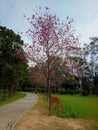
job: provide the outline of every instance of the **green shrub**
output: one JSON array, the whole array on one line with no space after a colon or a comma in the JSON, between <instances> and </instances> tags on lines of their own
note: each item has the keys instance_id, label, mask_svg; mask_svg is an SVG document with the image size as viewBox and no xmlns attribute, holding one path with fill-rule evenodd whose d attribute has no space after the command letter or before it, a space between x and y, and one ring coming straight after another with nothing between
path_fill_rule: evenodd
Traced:
<instances>
[{"instance_id":1,"label":"green shrub","mask_svg":"<svg viewBox=\"0 0 98 130\"><path fill-rule=\"evenodd\" d=\"M87 96L88 94L89 93L85 90L82 90L82 96Z\"/></svg>"},{"instance_id":2,"label":"green shrub","mask_svg":"<svg viewBox=\"0 0 98 130\"><path fill-rule=\"evenodd\" d=\"M96 94L98 97L98 91L97 89Z\"/></svg>"},{"instance_id":3,"label":"green shrub","mask_svg":"<svg viewBox=\"0 0 98 130\"><path fill-rule=\"evenodd\" d=\"M66 89L62 88L60 89L59 90L60 95L61 94L65 94L65 90Z\"/></svg>"},{"instance_id":4,"label":"green shrub","mask_svg":"<svg viewBox=\"0 0 98 130\"><path fill-rule=\"evenodd\" d=\"M64 92L66 92L66 94L70 94L70 90L68 89Z\"/></svg>"},{"instance_id":5,"label":"green shrub","mask_svg":"<svg viewBox=\"0 0 98 130\"><path fill-rule=\"evenodd\" d=\"M76 94L80 94L81 92L81 90L79 89L77 89L73 92Z\"/></svg>"},{"instance_id":6,"label":"green shrub","mask_svg":"<svg viewBox=\"0 0 98 130\"><path fill-rule=\"evenodd\" d=\"M70 90L70 95L73 95L74 94L74 90Z\"/></svg>"},{"instance_id":7,"label":"green shrub","mask_svg":"<svg viewBox=\"0 0 98 130\"><path fill-rule=\"evenodd\" d=\"M64 93L67 94L73 95L75 92L76 91L72 90L67 89L67 91L66 89Z\"/></svg>"}]
</instances>

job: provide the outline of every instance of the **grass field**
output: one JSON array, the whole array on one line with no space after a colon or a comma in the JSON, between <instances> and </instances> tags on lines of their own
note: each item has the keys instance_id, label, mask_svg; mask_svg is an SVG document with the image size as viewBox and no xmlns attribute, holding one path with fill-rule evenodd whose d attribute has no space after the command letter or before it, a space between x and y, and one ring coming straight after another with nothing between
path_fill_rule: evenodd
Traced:
<instances>
[{"instance_id":1,"label":"grass field","mask_svg":"<svg viewBox=\"0 0 98 130\"><path fill-rule=\"evenodd\" d=\"M2 101L2 93L0 93L0 106L13 102L22 98L26 95L23 93L16 92L14 96L13 97L9 97L4 101Z\"/></svg>"},{"instance_id":2,"label":"grass field","mask_svg":"<svg viewBox=\"0 0 98 130\"><path fill-rule=\"evenodd\" d=\"M65 114L69 117L75 117L80 118L93 119L97 119L98 121L98 97L94 96L87 96L85 97L77 95L79 96L74 95L76 96L64 95L56 95L60 97L61 102L64 106L66 110L67 113Z\"/></svg>"}]
</instances>

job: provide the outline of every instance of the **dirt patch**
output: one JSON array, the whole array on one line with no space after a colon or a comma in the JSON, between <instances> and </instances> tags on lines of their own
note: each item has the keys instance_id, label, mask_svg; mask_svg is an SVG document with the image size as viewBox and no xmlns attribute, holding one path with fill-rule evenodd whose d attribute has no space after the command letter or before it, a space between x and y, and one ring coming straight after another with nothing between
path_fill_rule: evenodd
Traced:
<instances>
[{"instance_id":1,"label":"dirt patch","mask_svg":"<svg viewBox=\"0 0 98 130\"><path fill-rule=\"evenodd\" d=\"M75 119L67 118L65 119L59 118L55 116L48 116L48 112L44 109L34 109L33 107L33 109L24 115L16 124L14 128L14 130L90 130L91 128L91 122L90 122L87 120L79 119Z\"/></svg>"}]
</instances>

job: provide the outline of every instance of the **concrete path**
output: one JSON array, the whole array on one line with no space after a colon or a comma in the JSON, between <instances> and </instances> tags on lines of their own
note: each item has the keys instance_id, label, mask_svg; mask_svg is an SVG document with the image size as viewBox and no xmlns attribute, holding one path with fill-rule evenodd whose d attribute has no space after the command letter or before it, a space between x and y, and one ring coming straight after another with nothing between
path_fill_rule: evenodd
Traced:
<instances>
[{"instance_id":1,"label":"concrete path","mask_svg":"<svg viewBox=\"0 0 98 130\"><path fill-rule=\"evenodd\" d=\"M17 101L13 103L11 103L7 105L1 106L0 109L0 130L12 130L12 128L16 121L25 113L34 106L37 101L38 98L37 95L30 93L26 93L26 96L24 98Z\"/></svg>"}]
</instances>

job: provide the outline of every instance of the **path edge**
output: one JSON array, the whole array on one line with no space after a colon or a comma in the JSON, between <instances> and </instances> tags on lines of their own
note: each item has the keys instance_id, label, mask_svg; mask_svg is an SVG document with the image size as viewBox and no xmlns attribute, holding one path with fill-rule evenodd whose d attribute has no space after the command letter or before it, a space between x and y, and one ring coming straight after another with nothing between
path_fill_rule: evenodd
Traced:
<instances>
[{"instance_id":1,"label":"path edge","mask_svg":"<svg viewBox=\"0 0 98 130\"><path fill-rule=\"evenodd\" d=\"M20 119L21 118L34 107L38 101L39 98L38 95L36 95L37 99L31 108L30 108L26 111L20 115L14 123L13 125L12 123L12 127L9 129L7 130L14 130L14 128L17 123Z\"/></svg>"}]
</instances>

